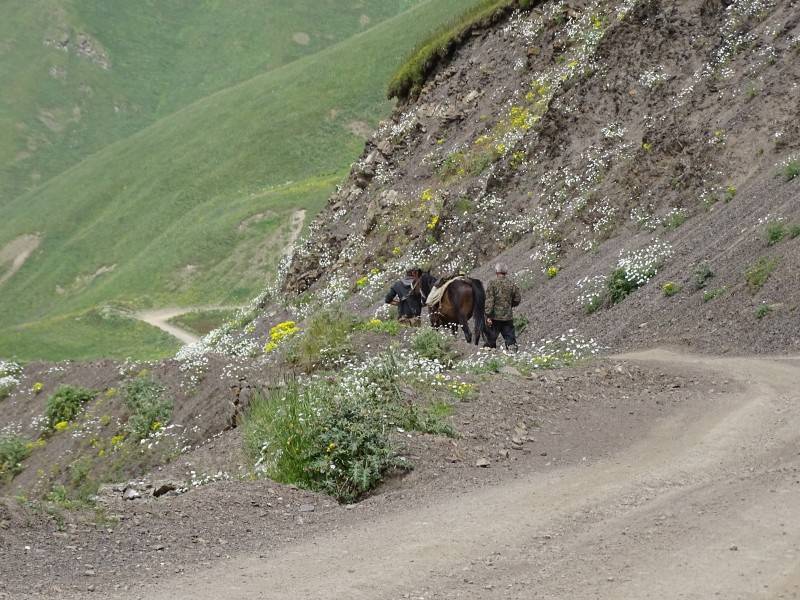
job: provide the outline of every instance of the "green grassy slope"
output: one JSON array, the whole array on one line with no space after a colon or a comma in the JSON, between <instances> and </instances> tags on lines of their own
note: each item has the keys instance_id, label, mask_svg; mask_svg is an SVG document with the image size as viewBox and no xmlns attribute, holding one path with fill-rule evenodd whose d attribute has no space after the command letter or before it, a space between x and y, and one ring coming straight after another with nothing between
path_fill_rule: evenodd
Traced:
<instances>
[{"instance_id":1,"label":"green grassy slope","mask_svg":"<svg viewBox=\"0 0 800 600\"><path fill-rule=\"evenodd\" d=\"M166 0L134 2L127 0L0 0L0 183L0 205L43 182L111 142L122 139L195 100L328 47L409 8L420 0L362 0L356 3L333 0L237 0ZM85 36L84 48L80 47L79 36Z\"/></svg>"},{"instance_id":2,"label":"green grassy slope","mask_svg":"<svg viewBox=\"0 0 800 600\"><path fill-rule=\"evenodd\" d=\"M39 320L81 313L108 302L135 304L235 304L259 291L281 245L290 212L299 206L315 213L364 144L351 130L354 121L373 124L391 108L383 97L387 78L414 44L436 26L475 2L468 0L429 0L346 41L198 101L122 141L105 148L78 165L4 207L7 218L0 222L0 245L23 233L40 232L43 244L16 275L0 288L0 355L48 358L51 354L45 339L39 348L32 342ZM101 355L117 354L116 338L128 336L117 319L108 328L108 335L91 341L88 351L81 339L70 339L77 353ZM242 221L259 213L267 217L242 231ZM59 323L53 320L49 337L58 338ZM114 270L90 279L99 268L113 266ZM259 268L243 270L257 261Z\"/></svg>"}]
</instances>

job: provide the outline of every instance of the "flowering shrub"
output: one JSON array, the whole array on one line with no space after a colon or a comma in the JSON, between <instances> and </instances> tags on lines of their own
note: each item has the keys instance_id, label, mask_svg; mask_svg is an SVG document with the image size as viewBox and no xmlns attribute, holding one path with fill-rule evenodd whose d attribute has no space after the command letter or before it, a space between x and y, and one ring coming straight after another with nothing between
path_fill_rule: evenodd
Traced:
<instances>
[{"instance_id":1,"label":"flowering shrub","mask_svg":"<svg viewBox=\"0 0 800 600\"><path fill-rule=\"evenodd\" d=\"M0 360L0 400L2 400L9 396L14 389L19 385L22 369L20 365L14 362Z\"/></svg>"},{"instance_id":2,"label":"flowering shrub","mask_svg":"<svg viewBox=\"0 0 800 600\"><path fill-rule=\"evenodd\" d=\"M556 266L552 265L548 267L547 268L546 273L548 277L549 278L553 278L557 276L559 272L559 268Z\"/></svg>"},{"instance_id":3,"label":"flowering shrub","mask_svg":"<svg viewBox=\"0 0 800 600\"><path fill-rule=\"evenodd\" d=\"M45 411L48 427L53 429L60 425L59 430L66 428L62 423L69 423L81 410L84 404L95 398L97 392L84 388L65 385L59 388L53 395L48 398Z\"/></svg>"},{"instance_id":4,"label":"flowering shrub","mask_svg":"<svg viewBox=\"0 0 800 600\"><path fill-rule=\"evenodd\" d=\"M271 352L277 349L282 342L288 338L293 336L299 332L299 329L294 321L285 321L273 326L270 330L270 337L264 349L265 352Z\"/></svg>"},{"instance_id":5,"label":"flowering shrub","mask_svg":"<svg viewBox=\"0 0 800 600\"><path fill-rule=\"evenodd\" d=\"M605 304L612 305L620 302L631 293L644 285L657 274L664 261L673 253L670 243L661 242L656 239L650 245L638 250L629 252L621 251L619 259L615 268L609 276L598 275L581 279L577 283L580 293L578 299L579 304L589 313L594 312Z\"/></svg>"},{"instance_id":6,"label":"flowering shrub","mask_svg":"<svg viewBox=\"0 0 800 600\"><path fill-rule=\"evenodd\" d=\"M400 330L400 323L396 320L382 320L376 317L369 320L359 325L358 328L364 331L370 331L380 333L384 333L393 336L397 335Z\"/></svg>"},{"instance_id":7,"label":"flowering shrub","mask_svg":"<svg viewBox=\"0 0 800 600\"><path fill-rule=\"evenodd\" d=\"M667 282L662 286L662 290L665 296L670 297L680 292L681 288L677 283L673 282Z\"/></svg>"},{"instance_id":8,"label":"flowering shrub","mask_svg":"<svg viewBox=\"0 0 800 600\"><path fill-rule=\"evenodd\" d=\"M475 390L475 386L469 383L463 382L454 381L449 384L449 388L455 397L462 401L466 400L471 396L472 396Z\"/></svg>"},{"instance_id":9,"label":"flowering shrub","mask_svg":"<svg viewBox=\"0 0 800 600\"><path fill-rule=\"evenodd\" d=\"M44 384L40 382L35 382L32 387L31 390L33 394L37 394L41 393L44 388Z\"/></svg>"},{"instance_id":10,"label":"flowering shrub","mask_svg":"<svg viewBox=\"0 0 800 600\"><path fill-rule=\"evenodd\" d=\"M171 416L173 408L173 401L164 397L165 388L149 377L138 377L124 386L124 397L125 403L130 412L125 428L134 440L144 440L154 433L159 431Z\"/></svg>"},{"instance_id":11,"label":"flowering shrub","mask_svg":"<svg viewBox=\"0 0 800 600\"><path fill-rule=\"evenodd\" d=\"M273 389L268 396L256 398L244 420L245 444L258 469L273 479L328 493L342 501L352 501L375 486L390 468L410 468L406 460L397 456L389 436L391 429L452 434L452 430L432 408L423 408L406 399L400 385L424 384L425 388L449 384L438 363L411 354L390 352L343 364L334 380L311 379L304 381L290 381L281 389Z\"/></svg>"},{"instance_id":12,"label":"flowering shrub","mask_svg":"<svg viewBox=\"0 0 800 600\"><path fill-rule=\"evenodd\" d=\"M62 431L68 428L69 424L67 421L58 421L52 428L56 431Z\"/></svg>"},{"instance_id":13,"label":"flowering shrub","mask_svg":"<svg viewBox=\"0 0 800 600\"><path fill-rule=\"evenodd\" d=\"M543 340L526 348L522 347L515 353L490 349L482 349L475 354L459 362L456 367L463 372L476 373L497 372L504 366L512 366L524 374L528 374L536 370L569 366L579 360L596 355L600 352L600 347L594 339L586 339L576 335L574 330L570 329L567 333L558 337Z\"/></svg>"}]
</instances>

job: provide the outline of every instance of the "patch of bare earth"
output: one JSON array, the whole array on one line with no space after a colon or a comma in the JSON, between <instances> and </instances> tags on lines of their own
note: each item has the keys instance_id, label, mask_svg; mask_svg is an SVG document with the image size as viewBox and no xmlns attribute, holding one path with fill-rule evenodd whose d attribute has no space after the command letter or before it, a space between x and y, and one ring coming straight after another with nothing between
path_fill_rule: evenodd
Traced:
<instances>
[{"instance_id":1,"label":"patch of bare earth","mask_svg":"<svg viewBox=\"0 0 800 600\"><path fill-rule=\"evenodd\" d=\"M0 267L5 267L5 271L0 273L0 286L16 274L30 256L39 246L41 242L41 236L37 234L24 234L7 243L0 251Z\"/></svg>"},{"instance_id":2,"label":"patch of bare earth","mask_svg":"<svg viewBox=\"0 0 800 600\"><path fill-rule=\"evenodd\" d=\"M632 598L779 597L798 593L795 564L800 548L797 419L790 402L800 369L798 360L705 358L660 352L611 359L575 369L544 372L535 377L499 376L478 382L480 394L468 402L458 403L453 421L461 436L455 439L399 432L396 438L417 468L408 476L393 480L355 507L341 507L326 498L265 482L212 484L179 496L115 502L108 510L120 520L117 526L98 525L75 514L60 533L53 522L21 515L18 508L5 508L13 527L0 531L0 543L8 557L3 584L8 597L129 597L134 591L153 598L181 597L216 598L224 593L239 598L284 598L530 598L532 589L542 598ZM241 462L236 429L172 463L168 475L217 466L220 455ZM61 573L58 583L34 577L41 572Z\"/></svg>"}]
</instances>

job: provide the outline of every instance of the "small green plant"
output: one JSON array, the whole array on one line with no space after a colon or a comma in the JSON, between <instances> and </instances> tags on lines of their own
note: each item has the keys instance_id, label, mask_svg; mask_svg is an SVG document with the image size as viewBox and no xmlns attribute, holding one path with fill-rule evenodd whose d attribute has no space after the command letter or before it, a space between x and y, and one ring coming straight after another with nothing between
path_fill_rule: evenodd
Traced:
<instances>
[{"instance_id":1,"label":"small green plant","mask_svg":"<svg viewBox=\"0 0 800 600\"><path fill-rule=\"evenodd\" d=\"M737 193L737 188L732 185L728 185L725 190L724 199L725 203L728 203L734 199Z\"/></svg>"},{"instance_id":2,"label":"small green plant","mask_svg":"<svg viewBox=\"0 0 800 600\"><path fill-rule=\"evenodd\" d=\"M674 282L666 282L662 287L662 291L665 297L669 297L673 296L680 292L681 286Z\"/></svg>"},{"instance_id":3,"label":"small green plant","mask_svg":"<svg viewBox=\"0 0 800 600\"><path fill-rule=\"evenodd\" d=\"M411 345L413 350L422 357L432 360L438 360L442 365L451 366L456 355L453 347L452 337L435 329L428 327L420 329L414 336Z\"/></svg>"},{"instance_id":4,"label":"small green plant","mask_svg":"<svg viewBox=\"0 0 800 600\"><path fill-rule=\"evenodd\" d=\"M708 302L713 300L725 294L728 289L724 288L719 288L705 291L703 295L703 301Z\"/></svg>"},{"instance_id":5,"label":"small green plant","mask_svg":"<svg viewBox=\"0 0 800 600\"><path fill-rule=\"evenodd\" d=\"M529 323L529 319L522 315L515 315L513 321L514 325L516 334L519 335L523 333L527 330Z\"/></svg>"},{"instance_id":6,"label":"small green plant","mask_svg":"<svg viewBox=\"0 0 800 600\"><path fill-rule=\"evenodd\" d=\"M685 223L688 217L685 211L681 210L672 210L666 216L663 223L664 228L671 231L675 230Z\"/></svg>"},{"instance_id":7,"label":"small green plant","mask_svg":"<svg viewBox=\"0 0 800 600\"><path fill-rule=\"evenodd\" d=\"M755 312L756 318L760 320L772 312L772 307L767 304L762 304L757 307Z\"/></svg>"},{"instance_id":8,"label":"small green plant","mask_svg":"<svg viewBox=\"0 0 800 600\"><path fill-rule=\"evenodd\" d=\"M134 440L142 440L164 427L172 415L173 401L164 397L165 388L154 380L148 377L138 377L125 385L123 392L125 403L130 412L126 425L126 430Z\"/></svg>"},{"instance_id":9,"label":"small green plant","mask_svg":"<svg viewBox=\"0 0 800 600\"><path fill-rule=\"evenodd\" d=\"M785 224L780 221L773 221L767 225L766 232L767 244L770 246L777 244L783 240L789 232Z\"/></svg>"},{"instance_id":10,"label":"small green plant","mask_svg":"<svg viewBox=\"0 0 800 600\"><path fill-rule=\"evenodd\" d=\"M628 277L624 268L617 268L611 274L607 282L607 296L609 304L617 304L623 300L638 287L635 282L631 281Z\"/></svg>"},{"instance_id":11,"label":"small green plant","mask_svg":"<svg viewBox=\"0 0 800 600\"><path fill-rule=\"evenodd\" d=\"M337 310L321 311L310 318L302 335L295 336L290 342L287 352L287 360L305 372L334 367L338 362L352 353L352 348L350 344L350 335L356 325L356 320L351 316Z\"/></svg>"},{"instance_id":12,"label":"small green plant","mask_svg":"<svg viewBox=\"0 0 800 600\"><path fill-rule=\"evenodd\" d=\"M791 225L789 228L789 232L788 234L790 239L794 239L800 236L800 225Z\"/></svg>"},{"instance_id":13,"label":"small green plant","mask_svg":"<svg viewBox=\"0 0 800 600\"><path fill-rule=\"evenodd\" d=\"M756 263L746 270L745 275L748 288L752 294L757 293L764 285L776 268L778 263L777 259L760 258Z\"/></svg>"},{"instance_id":14,"label":"small green plant","mask_svg":"<svg viewBox=\"0 0 800 600\"><path fill-rule=\"evenodd\" d=\"M66 385L62 385L54 394L48 398L45 410L45 414L47 425L51 430L56 428L56 425L62 423L68 424L82 409L85 404L95 398L97 392L85 388ZM62 429L66 428L66 425L59 428Z\"/></svg>"},{"instance_id":15,"label":"small green plant","mask_svg":"<svg viewBox=\"0 0 800 600\"><path fill-rule=\"evenodd\" d=\"M22 461L29 456L32 450L32 446L28 441L21 437L16 435L2 435L0 438L0 482L9 481L16 475L23 470Z\"/></svg>"},{"instance_id":16,"label":"small green plant","mask_svg":"<svg viewBox=\"0 0 800 600\"><path fill-rule=\"evenodd\" d=\"M693 272L692 281L695 289L702 289L706 287L708 280L714 277L714 274L709 264L704 262L697 265Z\"/></svg>"},{"instance_id":17,"label":"small green plant","mask_svg":"<svg viewBox=\"0 0 800 600\"><path fill-rule=\"evenodd\" d=\"M796 159L793 159L786 162L781 169L781 173L783 177L787 182L791 181L800 176L800 160Z\"/></svg>"},{"instance_id":18,"label":"small green plant","mask_svg":"<svg viewBox=\"0 0 800 600\"><path fill-rule=\"evenodd\" d=\"M382 320L377 318L373 318L357 326L357 329L361 330L387 334L391 336L395 336L399 334L401 327L400 323L394 319Z\"/></svg>"}]
</instances>

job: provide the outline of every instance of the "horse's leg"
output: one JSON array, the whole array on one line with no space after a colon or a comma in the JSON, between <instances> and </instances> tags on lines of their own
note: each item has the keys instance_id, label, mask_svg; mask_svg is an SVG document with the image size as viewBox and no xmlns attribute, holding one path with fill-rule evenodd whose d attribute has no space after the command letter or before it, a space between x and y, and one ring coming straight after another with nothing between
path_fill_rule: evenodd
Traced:
<instances>
[{"instance_id":1,"label":"horse's leg","mask_svg":"<svg viewBox=\"0 0 800 600\"><path fill-rule=\"evenodd\" d=\"M462 316L461 319L461 324L465 337L466 341L468 344L472 342L472 335L471 331L469 327L468 320L466 317Z\"/></svg>"}]
</instances>

